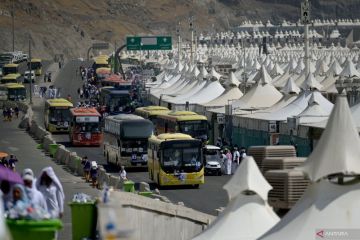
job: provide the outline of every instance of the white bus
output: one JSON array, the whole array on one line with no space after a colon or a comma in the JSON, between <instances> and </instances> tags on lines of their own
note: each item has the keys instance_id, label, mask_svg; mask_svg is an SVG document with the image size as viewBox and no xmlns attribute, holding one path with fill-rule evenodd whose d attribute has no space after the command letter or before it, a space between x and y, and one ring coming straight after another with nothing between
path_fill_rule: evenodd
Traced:
<instances>
[{"instance_id":1,"label":"white bus","mask_svg":"<svg viewBox=\"0 0 360 240\"><path fill-rule=\"evenodd\" d=\"M103 147L104 155L106 158L108 164L113 164L117 166L125 166L129 167L142 166L147 166L147 152L148 138L152 135L154 126L151 121L132 114L120 114L113 116L109 116L105 118L104 138Z\"/></svg>"}]
</instances>

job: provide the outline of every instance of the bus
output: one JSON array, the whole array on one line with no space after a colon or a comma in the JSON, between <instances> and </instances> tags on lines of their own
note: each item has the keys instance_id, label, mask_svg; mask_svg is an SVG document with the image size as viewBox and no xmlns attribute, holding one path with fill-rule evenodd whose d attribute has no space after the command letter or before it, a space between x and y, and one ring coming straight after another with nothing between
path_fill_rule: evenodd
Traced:
<instances>
[{"instance_id":1,"label":"bus","mask_svg":"<svg viewBox=\"0 0 360 240\"><path fill-rule=\"evenodd\" d=\"M110 68L110 65L108 61L108 57L109 56L103 55L96 57L94 61L93 68L95 70L97 70L99 68Z\"/></svg>"},{"instance_id":2,"label":"bus","mask_svg":"<svg viewBox=\"0 0 360 240\"><path fill-rule=\"evenodd\" d=\"M170 112L166 114L162 114L158 115L156 122L156 128L157 134L168 133L182 133L187 134L197 139L201 139L205 143L208 139L208 133L209 125L206 116L200 115L194 112L186 111L176 111L174 112Z\"/></svg>"},{"instance_id":3,"label":"bus","mask_svg":"<svg viewBox=\"0 0 360 240\"><path fill-rule=\"evenodd\" d=\"M130 94L129 90L124 90L120 88L114 87L104 87L100 89L100 97L99 102L101 106L105 106L107 110L108 113L113 114L123 113L127 112L131 112L131 101Z\"/></svg>"},{"instance_id":4,"label":"bus","mask_svg":"<svg viewBox=\"0 0 360 240\"><path fill-rule=\"evenodd\" d=\"M23 84L13 83L8 83L6 84L2 85L6 87L8 94L8 100L15 101L25 101L26 99L26 89L24 85Z\"/></svg>"},{"instance_id":5,"label":"bus","mask_svg":"<svg viewBox=\"0 0 360 240\"><path fill-rule=\"evenodd\" d=\"M71 118L69 134L70 142L75 146L100 146L102 142L103 138L103 134L101 130L101 116L99 112L94 108L71 108L70 111Z\"/></svg>"},{"instance_id":6,"label":"bus","mask_svg":"<svg viewBox=\"0 0 360 240\"><path fill-rule=\"evenodd\" d=\"M5 76L9 74L18 74L19 72L19 65L17 64L11 63L9 64L5 64L2 69L2 73L4 77Z\"/></svg>"},{"instance_id":7,"label":"bus","mask_svg":"<svg viewBox=\"0 0 360 240\"><path fill-rule=\"evenodd\" d=\"M153 122L154 125L156 125L156 120L159 114L166 114L170 112L171 112L168 108L161 106L148 106L146 107L142 107L136 108L134 114L135 114L144 118L148 119Z\"/></svg>"},{"instance_id":8,"label":"bus","mask_svg":"<svg viewBox=\"0 0 360 240\"><path fill-rule=\"evenodd\" d=\"M47 130L52 133L58 132L69 132L69 127L71 119L70 110L73 106L73 104L67 100L62 98L56 98L54 99L49 99L45 102L44 117L44 123L46 130Z\"/></svg>"},{"instance_id":9,"label":"bus","mask_svg":"<svg viewBox=\"0 0 360 240\"><path fill-rule=\"evenodd\" d=\"M3 77L2 78L0 82L2 83L0 84L13 83L20 83L20 81L21 75L17 73L10 73L12 74L8 74Z\"/></svg>"},{"instance_id":10,"label":"bus","mask_svg":"<svg viewBox=\"0 0 360 240\"><path fill-rule=\"evenodd\" d=\"M108 163L118 166L123 166L132 167L141 166L143 167L147 165L147 154L148 138L152 135L154 126L151 121L132 114L119 114L114 116L109 116L105 118L103 153Z\"/></svg>"},{"instance_id":11,"label":"bus","mask_svg":"<svg viewBox=\"0 0 360 240\"><path fill-rule=\"evenodd\" d=\"M95 72L96 74L96 79L99 81L101 81L107 77L111 74L111 70L110 68L102 67L101 68L97 68Z\"/></svg>"},{"instance_id":12,"label":"bus","mask_svg":"<svg viewBox=\"0 0 360 240\"><path fill-rule=\"evenodd\" d=\"M148 154L148 166L149 178L160 186L192 185L197 188L204 183L204 167L202 153L202 142L186 134L176 133L167 133L165 134L161 134L157 136L153 136L149 139Z\"/></svg>"},{"instance_id":13,"label":"bus","mask_svg":"<svg viewBox=\"0 0 360 240\"><path fill-rule=\"evenodd\" d=\"M31 61L31 70L34 70L36 76L40 76L42 73L42 60L37 58L32 58L30 62L27 63L28 67L29 67Z\"/></svg>"}]
</instances>

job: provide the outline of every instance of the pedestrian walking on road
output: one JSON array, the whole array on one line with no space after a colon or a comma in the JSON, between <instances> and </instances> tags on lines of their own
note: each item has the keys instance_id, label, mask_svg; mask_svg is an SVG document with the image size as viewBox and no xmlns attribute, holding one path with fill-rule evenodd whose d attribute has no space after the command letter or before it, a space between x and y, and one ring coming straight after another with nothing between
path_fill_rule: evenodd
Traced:
<instances>
[{"instance_id":1,"label":"pedestrian walking on road","mask_svg":"<svg viewBox=\"0 0 360 240\"><path fill-rule=\"evenodd\" d=\"M14 108L16 118L18 119L19 115L19 109L17 105L15 108L15 110Z\"/></svg>"},{"instance_id":2,"label":"pedestrian walking on road","mask_svg":"<svg viewBox=\"0 0 360 240\"><path fill-rule=\"evenodd\" d=\"M47 73L44 73L44 75L43 79L46 84L47 78Z\"/></svg>"},{"instance_id":3,"label":"pedestrian walking on road","mask_svg":"<svg viewBox=\"0 0 360 240\"><path fill-rule=\"evenodd\" d=\"M225 151L225 154L223 154L223 159L226 159L224 160L226 168L226 173L227 175L231 175L232 167L232 158L231 154L227 148Z\"/></svg>"},{"instance_id":4,"label":"pedestrian walking on road","mask_svg":"<svg viewBox=\"0 0 360 240\"><path fill-rule=\"evenodd\" d=\"M8 161L8 163L9 169L10 169L15 172L16 171L15 167L15 163L18 162L18 158L17 160L16 156L12 155L10 155L10 157Z\"/></svg>"},{"instance_id":5,"label":"pedestrian walking on road","mask_svg":"<svg viewBox=\"0 0 360 240\"><path fill-rule=\"evenodd\" d=\"M90 175L92 182L92 186L93 188L98 187L98 181L97 183L98 175L98 165L96 161L92 161L91 164Z\"/></svg>"},{"instance_id":6,"label":"pedestrian walking on road","mask_svg":"<svg viewBox=\"0 0 360 240\"><path fill-rule=\"evenodd\" d=\"M64 201L65 197L62 185L61 184L52 167L47 167L42 170L39 178L36 182L37 189L42 193L46 200L47 207L49 213L52 218L62 218L64 211Z\"/></svg>"},{"instance_id":7,"label":"pedestrian walking on road","mask_svg":"<svg viewBox=\"0 0 360 240\"><path fill-rule=\"evenodd\" d=\"M7 117L7 110L5 107L3 110L3 121L7 121L8 120Z\"/></svg>"},{"instance_id":8,"label":"pedestrian walking on road","mask_svg":"<svg viewBox=\"0 0 360 240\"><path fill-rule=\"evenodd\" d=\"M84 167L83 166L84 173L84 177L86 182L89 182L90 180L90 176L91 162L89 161L87 156L84 156L81 162L81 163Z\"/></svg>"},{"instance_id":9,"label":"pedestrian walking on road","mask_svg":"<svg viewBox=\"0 0 360 240\"><path fill-rule=\"evenodd\" d=\"M33 173L31 169L25 169L31 171L26 171L22 176L24 182L25 190L29 199L30 203L33 208L40 208L45 211L47 212L47 206L46 201L42 193L36 189L34 182L35 180Z\"/></svg>"},{"instance_id":10,"label":"pedestrian walking on road","mask_svg":"<svg viewBox=\"0 0 360 240\"><path fill-rule=\"evenodd\" d=\"M125 181L127 181L127 174L125 170L125 167L123 166L122 165L119 173L120 175L120 180Z\"/></svg>"}]
</instances>

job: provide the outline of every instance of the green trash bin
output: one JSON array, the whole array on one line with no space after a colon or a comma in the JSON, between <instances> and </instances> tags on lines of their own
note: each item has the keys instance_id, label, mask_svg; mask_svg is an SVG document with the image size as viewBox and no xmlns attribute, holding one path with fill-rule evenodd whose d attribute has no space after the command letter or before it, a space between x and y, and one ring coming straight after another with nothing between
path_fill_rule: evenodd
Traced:
<instances>
[{"instance_id":1,"label":"green trash bin","mask_svg":"<svg viewBox=\"0 0 360 240\"><path fill-rule=\"evenodd\" d=\"M49 144L49 150L50 156L54 157L58 149L58 144Z\"/></svg>"},{"instance_id":2,"label":"green trash bin","mask_svg":"<svg viewBox=\"0 0 360 240\"><path fill-rule=\"evenodd\" d=\"M72 239L75 240L81 240L84 238L94 238L96 233L97 219L97 214L96 203L94 202L84 203L72 202L68 204L71 208L72 224Z\"/></svg>"},{"instance_id":3,"label":"green trash bin","mask_svg":"<svg viewBox=\"0 0 360 240\"><path fill-rule=\"evenodd\" d=\"M123 186L123 190L126 192L135 192L135 188L134 185L135 185L133 181L127 180L129 181L124 181Z\"/></svg>"},{"instance_id":4,"label":"green trash bin","mask_svg":"<svg viewBox=\"0 0 360 240\"><path fill-rule=\"evenodd\" d=\"M54 240L56 231L62 229L62 223L59 219L43 220L15 220L7 219L6 222L13 240L25 240L23 239L30 240Z\"/></svg>"}]
</instances>

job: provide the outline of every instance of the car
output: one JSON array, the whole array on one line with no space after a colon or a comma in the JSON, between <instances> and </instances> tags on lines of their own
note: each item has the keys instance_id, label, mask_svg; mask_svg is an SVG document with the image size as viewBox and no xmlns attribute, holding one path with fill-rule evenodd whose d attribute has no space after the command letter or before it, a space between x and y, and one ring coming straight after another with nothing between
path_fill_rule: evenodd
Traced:
<instances>
[{"instance_id":1,"label":"car","mask_svg":"<svg viewBox=\"0 0 360 240\"><path fill-rule=\"evenodd\" d=\"M205 166L205 174L208 175L216 175L221 176L223 173L224 169L221 157L220 150L222 150L218 147L213 145L205 145L203 149L204 162Z\"/></svg>"},{"instance_id":2,"label":"car","mask_svg":"<svg viewBox=\"0 0 360 240\"><path fill-rule=\"evenodd\" d=\"M29 83L30 81L30 71L25 71L24 76L24 83ZM34 70L32 71L31 72L31 79L34 84L35 81L35 74Z\"/></svg>"}]
</instances>

